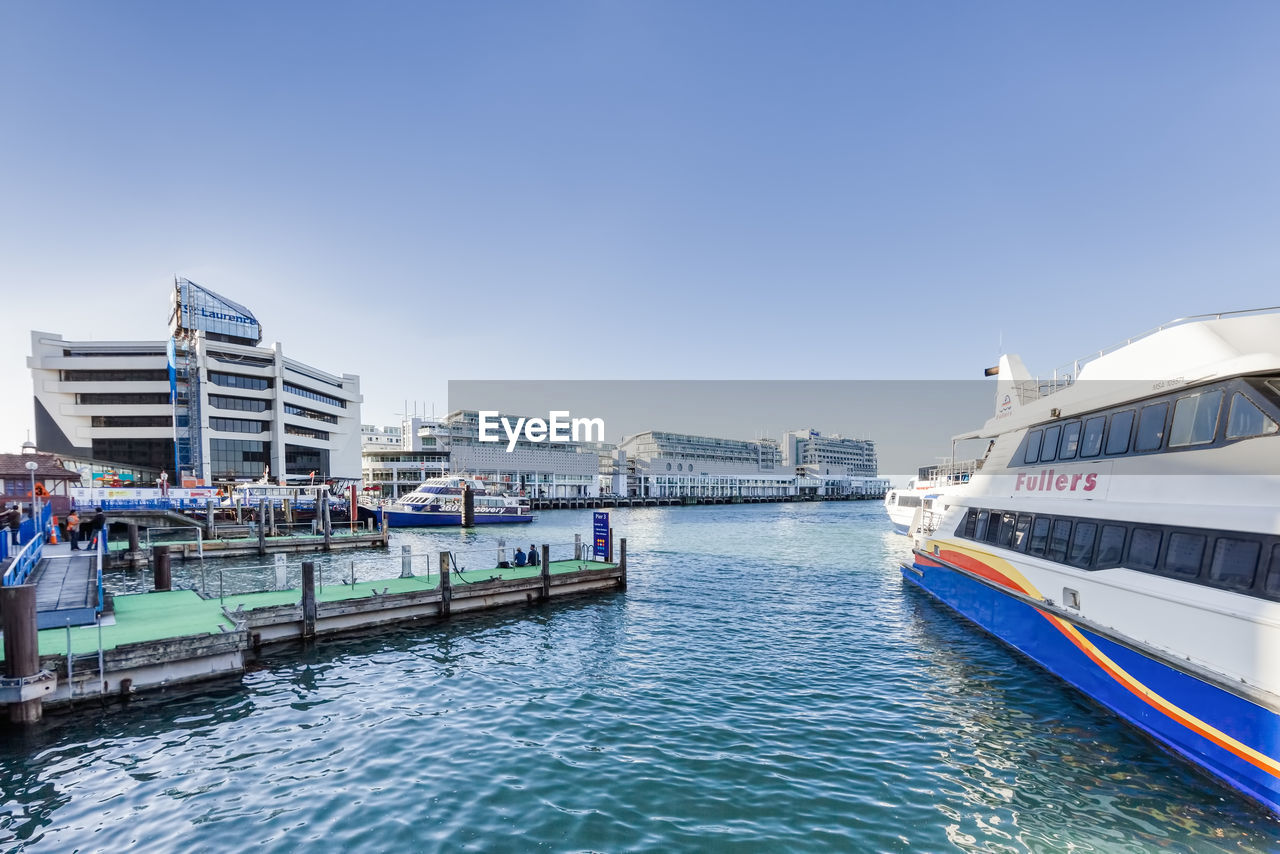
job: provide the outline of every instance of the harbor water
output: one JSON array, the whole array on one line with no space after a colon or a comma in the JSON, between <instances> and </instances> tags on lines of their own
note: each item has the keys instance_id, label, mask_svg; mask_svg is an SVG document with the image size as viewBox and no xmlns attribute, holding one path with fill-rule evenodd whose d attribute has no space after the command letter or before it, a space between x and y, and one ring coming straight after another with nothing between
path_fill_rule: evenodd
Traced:
<instances>
[{"instance_id":1,"label":"harbor water","mask_svg":"<svg viewBox=\"0 0 1280 854\"><path fill-rule=\"evenodd\" d=\"M26 731L4 728L0 737L0 850L328 851L1278 851L1280 823L900 580L907 540L892 534L878 502L617 509L612 525L628 541L629 591L406 626L368 636L273 648L243 678L101 705L89 700ZM591 512L552 511L531 525L461 531L397 530L388 552L320 557L325 583L396 575L402 544L412 545L419 572L426 555L448 549L479 566L501 535L513 546L590 539ZM273 571L245 561L174 564L174 582L253 586ZM146 589L146 572L116 573L109 586L120 591Z\"/></svg>"}]
</instances>

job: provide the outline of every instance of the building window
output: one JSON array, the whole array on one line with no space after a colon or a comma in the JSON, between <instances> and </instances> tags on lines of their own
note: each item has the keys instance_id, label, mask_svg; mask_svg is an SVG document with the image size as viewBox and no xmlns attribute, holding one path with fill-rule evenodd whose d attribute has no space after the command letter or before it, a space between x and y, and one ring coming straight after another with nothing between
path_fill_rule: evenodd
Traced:
<instances>
[{"instance_id":1,"label":"building window","mask_svg":"<svg viewBox=\"0 0 1280 854\"><path fill-rule=\"evenodd\" d=\"M289 435L296 435L315 439L328 441L331 437L329 432L285 423L284 432Z\"/></svg>"},{"instance_id":2,"label":"building window","mask_svg":"<svg viewBox=\"0 0 1280 854\"><path fill-rule=\"evenodd\" d=\"M155 393L82 393L75 396L77 405L169 405L171 396L166 392L157 392Z\"/></svg>"},{"instance_id":3,"label":"building window","mask_svg":"<svg viewBox=\"0 0 1280 854\"><path fill-rule=\"evenodd\" d=\"M253 440L241 440L209 438L211 471L214 477L229 478L260 477L269 465L271 452L271 443Z\"/></svg>"},{"instance_id":4,"label":"building window","mask_svg":"<svg viewBox=\"0 0 1280 854\"><path fill-rule=\"evenodd\" d=\"M241 419L210 417L209 422L209 429L223 432L254 433L266 432L269 428L268 422Z\"/></svg>"},{"instance_id":5,"label":"building window","mask_svg":"<svg viewBox=\"0 0 1280 854\"><path fill-rule=\"evenodd\" d=\"M270 400L243 398L220 395L209 395L210 406L220 409L253 412L264 412L270 408Z\"/></svg>"},{"instance_id":6,"label":"building window","mask_svg":"<svg viewBox=\"0 0 1280 854\"><path fill-rule=\"evenodd\" d=\"M212 384L224 387L254 390L265 390L272 387L272 380L268 378L254 377L215 371L208 371L209 380Z\"/></svg>"},{"instance_id":7,"label":"building window","mask_svg":"<svg viewBox=\"0 0 1280 854\"><path fill-rule=\"evenodd\" d=\"M283 403L283 409L285 413L333 424L337 424L338 420L336 416L301 407L288 403ZM430 443L434 444L435 440L431 438ZM424 444L428 443L424 439Z\"/></svg>"},{"instance_id":8,"label":"building window","mask_svg":"<svg viewBox=\"0 0 1280 854\"><path fill-rule=\"evenodd\" d=\"M346 408L347 404L344 400L325 394L308 389L286 381L283 384L284 390L290 393L340 408Z\"/></svg>"},{"instance_id":9,"label":"building window","mask_svg":"<svg viewBox=\"0 0 1280 854\"><path fill-rule=\"evenodd\" d=\"M92 427L99 428L126 428L149 427L172 427L172 416L93 416L91 420Z\"/></svg>"},{"instance_id":10,"label":"building window","mask_svg":"<svg viewBox=\"0 0 1280 854\"><path fill-rule=\"evenodd\" d=\"M60 380L66 382L169 382L168 369L164 369L104 370L66 370L60 371Z\"/></svg>"}]
</instances>

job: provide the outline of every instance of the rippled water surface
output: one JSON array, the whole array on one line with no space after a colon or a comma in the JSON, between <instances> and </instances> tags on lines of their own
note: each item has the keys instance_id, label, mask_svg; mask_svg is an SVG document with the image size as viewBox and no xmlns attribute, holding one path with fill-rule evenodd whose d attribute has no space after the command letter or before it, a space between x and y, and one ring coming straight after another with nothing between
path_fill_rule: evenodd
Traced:
<instances>
[{"instance_id":1,"label":"rippled water surface","mask_svg":"<svg viewBox=\"0 0 1280 854\"><path fill-rule=\"evenodd\" d=\"M676 850L843 851L1280 851L1280 823L1151 742L901 581L897 568L906 541L889 533L878 503L615 510L614 527L629 540L629 591L417 625L368 637L273 649L242 678L182 693L144 695L125 706L90 703L27 732L0 735L0 845L9 850L332 851ZM513 540L561 543L590 530L590 513L558 511L520 529L396 533L388 555L337 555L324 563L328 576L384 577L398 573L400 544L423 554L449 548L466 555L505 534ZM209 562L203 572L241 586L263 572ZM145 589L146 575L115 578L116 589ZM175 565L175 578L192 580L200 569Z\"/></svg>"}]
</instances>

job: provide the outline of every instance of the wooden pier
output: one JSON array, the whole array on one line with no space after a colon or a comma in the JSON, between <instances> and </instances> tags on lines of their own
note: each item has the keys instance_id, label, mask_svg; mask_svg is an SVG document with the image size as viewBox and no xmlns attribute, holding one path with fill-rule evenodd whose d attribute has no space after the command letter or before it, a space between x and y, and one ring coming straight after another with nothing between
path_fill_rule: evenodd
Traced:
<instances>
[{"instance_id":1,"label":"wooden pier","mask_svg":"<svg viewBox=\"0 0 1280 854\"><path fill-rule=\"evenodd\" d=\"M13 607L5 614L6 654L38 647L38 666L30 652L22 652L22 660L5 661L5 679L0 679L0 698L14 724L39 720L45 707L58 707L88 699L127 698L131 693L242 673L265 645L362 631L418 621L448 619L452 614L519 605L529 606L568 596L627 589L626 540L622 539L617 563L581 559L549 561L549 548L543 545L541 565L462 570L453 565L450 552L441 553L437 573L358 582L317 585L312 563L303 563L303 587L211 597L184 590L114 596L112 613L105 614L100 625L35 630L33 608ZM10 587L15 596L34 586Z\"/></svg>"}]
</instances>

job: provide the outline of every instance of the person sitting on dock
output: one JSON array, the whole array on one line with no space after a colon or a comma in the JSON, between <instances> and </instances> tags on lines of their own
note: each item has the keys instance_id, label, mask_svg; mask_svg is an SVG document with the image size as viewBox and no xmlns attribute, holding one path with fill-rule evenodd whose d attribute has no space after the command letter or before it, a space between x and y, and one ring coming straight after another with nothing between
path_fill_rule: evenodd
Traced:
<instances>
[{"instance_id":1,"label":"person sitting on dock","mask_svg":"<svg viewBox=\"0 0 1280 854\"><path fill-rule=\"evenodd\" d=\"M514 560L514 565L518 567L526 566L527 561L526 554L522 549L518 547L515 553Z\"/></svg>"},{"instance_id":2,"label":"person sitting on dock","mask_svg":"<svg viewBox=\"0 0 1280 854\"><path fill-rule=\"evenodd\" d=\"M528 566L539 566L539 558L535 545L531 544L528 556Z\"/></svg>"}]
</instances>

